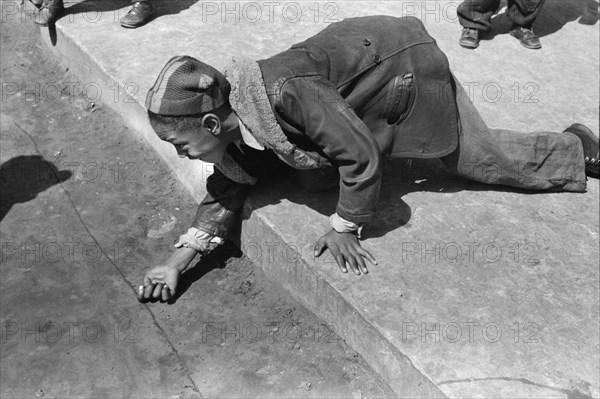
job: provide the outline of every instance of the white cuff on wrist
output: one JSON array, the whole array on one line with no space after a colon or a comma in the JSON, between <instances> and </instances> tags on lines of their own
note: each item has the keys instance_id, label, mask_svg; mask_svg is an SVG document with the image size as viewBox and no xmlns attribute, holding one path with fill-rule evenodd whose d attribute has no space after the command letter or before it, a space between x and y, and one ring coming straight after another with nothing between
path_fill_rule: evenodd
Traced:
<instances>
[{"instance_id":1,"label":"white cuff on wrist","mask_svg":"<svg viewBox=\"0 0 600 399\"><path fill-rule=\"evenodd\" d=\"M331 227L339 233L356 232L358 237L360 237L362 230L362 226L358 226L358 225L352 222L346 220L341 217L336 213L330 216L330 221Z\"/></svg>"},{"instance_id":2,"label":"white cuff on wrist","mask_svg":"<svg viewBox=\"0 0 600 399\"><path fill-rule=\"evenodd\" d=\"M208 250L212 249L218 245L222 242L221 238L202 231L194 227L190 227L185 234L181 235L178 241L173 245L177 248L185 247L192 248L200 252L204 252Z\"/></svg>"}]
</instances>

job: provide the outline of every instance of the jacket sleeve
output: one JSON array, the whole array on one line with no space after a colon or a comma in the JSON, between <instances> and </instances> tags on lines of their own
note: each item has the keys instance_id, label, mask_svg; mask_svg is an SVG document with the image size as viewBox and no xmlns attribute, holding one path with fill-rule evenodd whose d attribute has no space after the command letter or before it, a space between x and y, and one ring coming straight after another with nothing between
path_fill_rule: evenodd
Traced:
<instances>
[{"instance_id":1,"label":"jacket sleeve","mask_svg":"<svg viewBox=\"0 0 600 399\"><path fill-rule=\"evenodd\" d=\"M200 230L211 234L216 237L227 238L235 223L238 215L245 202L250 186L248 185L237 183L225 176L222 172L215 168L213 173L206 181L207 194L198 206L193 226Z\"/></svg>"},{"instance_id":2,"label":"jacket sleeve","mask_svg":"<svg viewBox=\"0 0 600 399\"><path fill-rule=\"evenodd\" d=\"M369 129L339 93L333 84L321 76L293 78L284 83L276 112L289 123L298 127L338 167L340 175L339 199L336 209L337 214L346 220L360 225L369 221L375 213L381 182L381 155L378 145Z\"/></svg>"}]
</instances>

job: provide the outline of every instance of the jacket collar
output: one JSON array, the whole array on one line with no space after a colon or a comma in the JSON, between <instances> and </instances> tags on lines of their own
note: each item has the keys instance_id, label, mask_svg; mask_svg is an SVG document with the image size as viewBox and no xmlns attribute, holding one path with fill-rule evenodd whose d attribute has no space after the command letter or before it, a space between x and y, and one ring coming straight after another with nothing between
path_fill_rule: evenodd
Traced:
<instances>
[{"instance_id":1,"label":"jacket collar","mask_svg":"<svg viewBox=\"0 0 600 399\"><path fill-rule=\"evenodd\" d=\"M239 122L239 127L242 138L240 141L236 142L236 144L241 151L240 146L241 142L254 149L259 150L265 150L265 147L259 143L256 139L240 119Z\"/></svg>"},{"instance_id":2,"label":"jacket collar","mask_svg":"<svg viewBox=\"0 0 600 399\"><path fill-rule=\"evenodd\" d=\"M278 123L272 109L271 103L266 92L261 70L257 62L246 58L235 58L224 68L224 73L231 85L231 90L229 98L230 105L240 120L259 144L265 148L270 149L284 162L297 169L311 169L318 168L320 164L290 142Z\"/></svg>"}]
</instances>

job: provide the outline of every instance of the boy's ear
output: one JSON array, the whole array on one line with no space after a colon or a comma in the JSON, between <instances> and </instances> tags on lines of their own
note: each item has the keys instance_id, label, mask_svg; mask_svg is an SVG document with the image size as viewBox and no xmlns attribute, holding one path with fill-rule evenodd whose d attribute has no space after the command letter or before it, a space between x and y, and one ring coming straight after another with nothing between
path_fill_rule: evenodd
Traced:
<instances>
[{"instance_id":1,"label":"boy's ear","mask_svg":"<svg viewBox=\"0 0 600 399\"><path fill-rule=\"evenodd\" d=\"M219 118L219 117L214 114L210 113L208 113L202 117L201 123L203 127L207 129L210 133L216 136L217 135L221 132L221 122Z\"/></svg>"}]
</instances>

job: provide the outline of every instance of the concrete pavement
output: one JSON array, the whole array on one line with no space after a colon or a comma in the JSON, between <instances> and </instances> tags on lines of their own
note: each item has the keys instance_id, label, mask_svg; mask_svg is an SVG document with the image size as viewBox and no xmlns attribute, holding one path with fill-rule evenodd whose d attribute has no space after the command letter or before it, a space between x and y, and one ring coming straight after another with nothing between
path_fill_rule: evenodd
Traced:
<instances>
[{"instance_id":1,"label":"concrete pavement","mask_svg":"<svg viewBox=\"0 0 600 399\"><path fill-rule=\"evenodd\" d=\"M596 397L600 396L598 330L598 180L590 180L587 194L535 194L474 184L449 176L437 162L398 161L384 183L380 216L366 234L365 244L381 263L367 276L340 275L330 260L312 259L311 245L327 228L327 217L334 209L335 193L314 198L284 184L273 187L259 186L249 200L242 228L241 247L272 277L317 315L339 326L339 334L379 372L399 396L496 397ZM535 27L544 47L539 51L526 50L507 34L497 34L473 52L457 47L460 31L455 14L457 2L237 2L157 2L160 16L146 26L132 31L121 28L117 22L125 3L78 2L47 36L47 42L70 68L81 76L90 91L99 87L99 100L121 112L135 132L158 150L197 201L203 194L201 182L211 167L175 158L175 153L151 133L140 104L165 61L175 54L190 54L221 68L231 55L261 58L282 50L340 18L370 14L412 15L420 17L449 57L452 69L489 125L524 131L541 130L560 131L573 122L585 123L598 133L598 3L593 1L548 1ZM496 20L497 32L506 33L508 25L501 14Z\"/></svg>"},{"instance_id":2,"label":"concrete pavement","mask_svg":"<svg viewBox=\"0 0 600 399\"><path fill-rule=\"evenodd\" d=\"M81 93L68 91L81 82L55 61L32 24L13 20L0 24L2 85L0 159L0 397L4 399L39 398L146 398L253 397L391 397L393 393L384 381L325 323L290 298L231 244L219 248L184 274L178 291L184 295L171 304L157 303L139 304L135 298L137 285L147 268L160 263L171 252L175 232L185 229L196 207L193 200L151 148L129 131L119 116L104 105L88 101Z\"/></svg>"}]
</instances>

